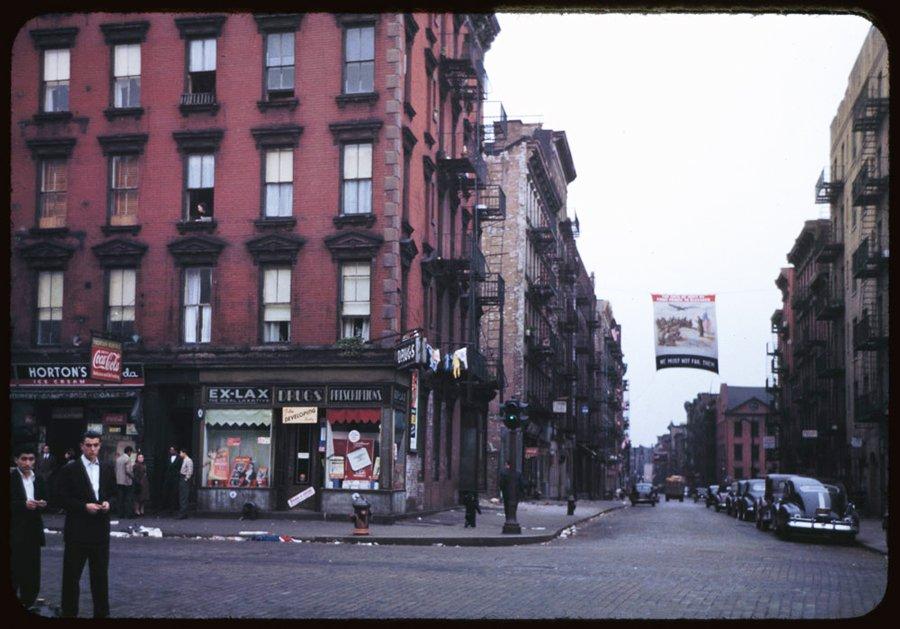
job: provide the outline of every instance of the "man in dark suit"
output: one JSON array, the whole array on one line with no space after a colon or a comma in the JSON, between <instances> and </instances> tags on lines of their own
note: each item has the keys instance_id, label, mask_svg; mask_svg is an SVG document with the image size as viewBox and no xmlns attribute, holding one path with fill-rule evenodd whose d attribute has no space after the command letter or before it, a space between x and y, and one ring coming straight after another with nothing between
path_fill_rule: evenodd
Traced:
<instances>
[{"instance_id":1,"label":"man in dark suit","mask_svg":"<svg viewBox=\"0 0 900 629\"><path fill-rule=\"evenodd\" d=\"M47 491L45 481L33 471L36 455L34 446L29 444L18 444L13 450L16 466L11 472L10 544L11 574L13 588L26 610L34 605L40 588L41 547L45 545L45 539L41 512L47 507Z\"/></svg>"},{"instance_id":2,"label":"man in dark suit","mask_svg":"<svg viewBox=\"0 0 900 629\"><path fill-rule=\"evenodd\" d=\"M79 583L85 562L89 562L89 568L94 618L104 618L109 615L108 584L110 521L109 515L116 493L115 472L111 467L101 464L98 457L100 449L100 434L93 432L86 432L81 439L81 456L68 463L59 471L58 490L60 504L65 510L63 573L61 614L65 617L77 617L80 592Z\"/></svg>"},{"instance_id":3,"label":"man in dark suit","mask_svg":"<svg viewBox=\"0 0 900 629\"><path fill-rule=\"evenodd\" d=\"M170 445L165 460L165 465L163 493L163 510L173 514L179 509L179 485L180 471L183 463L178 450L174 445Z\"/></svg>"}]
</instances>

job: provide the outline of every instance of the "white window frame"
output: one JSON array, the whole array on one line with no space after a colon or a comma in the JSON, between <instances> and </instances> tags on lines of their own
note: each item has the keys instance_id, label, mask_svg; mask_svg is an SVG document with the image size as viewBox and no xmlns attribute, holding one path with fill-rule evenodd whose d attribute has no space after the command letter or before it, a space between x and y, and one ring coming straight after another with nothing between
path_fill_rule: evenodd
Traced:
<instances>
[{"instance_id":1,"label":"white window frame","mask_svg":"<svg viewBox=\"0 0 900 629\"><path fill-rule=\"evenodd\" d=\"M36 345L55 345L60 344L62 315L64 294L64 275L62 271L43 271L38 273L38 287L36 309Z\"/></svg>"},{"instance_id":2,"label":"white window frame","mask_svg":"<svg viewBox=\"0 0 900 629\"><path fill-rule=\"evenodd\" d=\"M281 343L290 342L291 322L291 267L270 267L263 270L263 343Z\"/></svg>"},{"instance_id":3,"label":"white window frame","mask_svg":"<svg viewBox=\"0 0 900 629\"><path fill-rule=\"evenodd\" d=\"M216 73L217 42L216 38L200 38L188 40L188 92L192 94L205 93L210 93L215 94L215 75L212 79L213 83L211 91L197 89L194 84L195 74Z\"/></svg>"},{"instance_id":4,"label":"white window frame","mask_svg":"<svg viewBox=\"0 0 900 629\"><path fill-rule=\"evenodd\" d=\"M212 269L208 267L187 267L184 272L183 317L183 335L184 343L190 344L211 343L212 295ZM203 285L204 275L208 280L208 285L206 301L203 300Z\"/></svg>"},{"instance_id":5,"label":"white window frame","mask_svg":"<svg viewBox=\"0 0 900 629\"><path fill-rule=\"evenodd\" d=\"M187 220L211 220L214 215L215 205L214 199L215 175L215 154L191 154L186 157L186 183L185 190L186 216ZM206 196L197 194L205 189L209 191L208 205L205 217L200 218L196 211L194 200L197 196Z\"/></svg>"},{"instance_id":6,"label":"white window frame","mask_svg":"<svg viewBox=\"0 0 900 629\"><path fill-rule=\"evenodd\" d=\"M292 216L293 197L293 149L288 148L270 149L265 152L265 217L287 217Z\"/></svg>"},{"instance_id":7,"label":"white window frame","mask_svg":"<svg viewBox=\"0 0 900 629\"><path fill-rule=\"evenodd\" d=\"M364 142L360 143L349 143L342 146L341 189L341 215L372 214L372 185L373 177L372 173L374 148L372 142Z\"/></svg>"},{"instance_id":8,"label":"white window frame","mask_svg":"<svg viewBox=\"0 0 900 629\"><path fill-rule=\"evenodd\" d=\"M114 69L114 108L135 108L140 107L141 57L141 45L137 43L115 45L113 49Z\"/></svg>"},{"instance_id":9,"label":"white window frame","mask_svg":"<svg viewBox=\"0 0 900 629\"><path fill-rule=\"evenodd\" d=\"M136 270L132 268L121 268L109 270L108 277L107 322L107 331L116 336L131 336L134 332L136 297ZM120 330L114 330L117 323ZM130 322L130 327L126 324Z\"/></svg>"},{"instance_id":10,"label":"white window frame","mask_svg":"<svg viewBox=\"0 0 900 629\"><path fill-rule=\"evenodd\" d=\"M368 260L364 262L345 262L341 264L341 338L349 338L358 337L367 342L370 337L371 294L371 264Z\"/></svg>"},{"instance_id":11,"label":"white window frame","mask_svg":"<svg viewBox=\"0 0 900 629\"><path fill-rule=\"evenodd\" d=\"M70 94L70 49L65 48L45 49L43 53L43 76L42 97L43 111L48 113L63 112L68 112L70 108L69 98ZM54 98L56 94L64 95L65 102L56 102Z\"/></svg>"}]
</instances>

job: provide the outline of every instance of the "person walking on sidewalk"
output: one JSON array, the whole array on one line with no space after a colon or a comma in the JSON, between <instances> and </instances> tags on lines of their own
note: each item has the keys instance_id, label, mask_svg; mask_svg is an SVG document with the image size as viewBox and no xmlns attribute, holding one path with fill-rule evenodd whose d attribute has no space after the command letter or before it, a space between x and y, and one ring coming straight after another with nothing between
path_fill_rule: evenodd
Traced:
<instances>
[{"instance_id":1,"label":"person walking on sidewalk","mask_svg":"<svg viewBox=\"0 0 900 629\"><path fill-rule=\"evenodd\" d=\"M108 579L110 532L110 513L114 505L116 490L114 469L100 463L99 456L101 437L97 432L87 431L82 437L80 446L82 455L66 464L59 472L58 487L60 504L65 510L61 616L75 618L78 614L80 591L79 583L86 561L89 565L89 569L94 618L104 618L109 616Z\"/></svg>"},{"instance_id":2,"label":"person walking on sidewalk","mask_svg":"<svg viewBox=\"0 0 900 629\"><path fill-rule=\"evenodd\" d=\"M132 470L133 480L134 508L135 514L139 516L145 515L144 511L146 503L149 499L150 494L148 477L143 453L138 453Z\"/></svg>"},{"instance_id":3,"label":"person walking on sidewalk","mask_svg":"<svg viewBox=\"0 0 900 629\"><path fill-rule=\"evenodd\" d=\"M191 485L190 485L193 472L193 461L188 455L186 448L182 447L179 452L182 462L179 474L178 497L179 495L179 506L178 519L186 519Z\"/></svg>"},{"instance_id":4,"label":"person walking on sidewalk","mask_svg":"<svg viewBox=\"0 0 900 629\"><path fill-rule=\"evenodd\" d=\"M131 456L133 449L131 446L126 446L121 454L116 458L115 463L116 478L118 502L118 513L120 518L134 519L132 491L133 479Z\"/></svg>"},{"instance_id":5,"label":"person walking on sidewalk","mask_svg":"<svg viewBox=\"0 0 900 629\"><path fill-rule=\"evenodd\" d=\"M467 491L464 493L465 517L464 529L469 527L476 528L476 512L481 515L481 511L478 502L477 492Z\"/></svg>"},{"instance_id":6,"label":"person walking on sidewalk","mask_svg":"<svg viewBox=\"0 0 900 629\"><path fill-rule=\"evenodd\" d=\"M35 448L28 444L19 444L13 449L16 467L11 471L10 500L10 556L11 578L13 589L23 606L27 609L33 607L40 589L41 547L45 545L43 522L41 512L46 508L47 491L45 479L32 470L35 460Z\"/></svg>"}]
</instances>

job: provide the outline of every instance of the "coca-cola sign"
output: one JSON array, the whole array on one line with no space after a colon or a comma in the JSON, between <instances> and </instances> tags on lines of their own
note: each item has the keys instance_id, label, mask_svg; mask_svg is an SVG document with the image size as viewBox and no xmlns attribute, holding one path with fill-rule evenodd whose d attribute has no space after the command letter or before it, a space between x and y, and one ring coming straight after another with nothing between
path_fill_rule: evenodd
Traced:
<instances>
[{"instance_id":1,"label":"coca-cola sign","mask_svg":"<svg viewBox=\"0 0 900 629\"><path fill-rule=\"evenodd\" d=\"M91 351L90 378L97 380L120 383L122 379L122 343L102 338L94 337L92 341Z\"/></svg>"}]
</instances>

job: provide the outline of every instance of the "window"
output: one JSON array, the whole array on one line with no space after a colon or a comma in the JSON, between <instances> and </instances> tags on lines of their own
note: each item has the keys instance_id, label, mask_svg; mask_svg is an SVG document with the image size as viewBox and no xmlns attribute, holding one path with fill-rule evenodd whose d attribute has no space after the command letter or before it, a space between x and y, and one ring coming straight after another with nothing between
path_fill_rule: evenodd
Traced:
<instances>
[{"instance_id":1,"label":"window","mask_svg":"<svg viewBox=\"0 0 900 629\"><path fill-rule=\"evenodd\" d=\"M733 436L738 438L742 437L742 425L740 419L734 422L733 432Z\"/></svg>"},{"instance_id":2,"label":"window","mask_svg":"<svg viewBox=\"0 0 900 629\"><path fill-rule=\"evenodd\" d=\"M365 27L347 28L345 32L345 43L344 94L370 93L374 91L374 26L363 26Z\"/></svg>"},{"instance_id":3,"label":"window","mask_svg":"<svg viewBox=\"0 0 900 629\"><path fill-rule=\"evenodd\" d=\"M187 178L186 207L187 220L196 221L207 221L212 220L214 208L214 182L215 156L210 154L190 155L187 159L188 174Z\"/></svg>"},{"instance_id":4,"label":"window","mask_svg":"<svg viewBox=\"0 0 900 629\"><path fill-rule=\"evenodd\" d=\"M70 51L66 49L49 49L44 51L43 88L43 112L69 112Z\"/></svg>"},{"instance_id":5,"label":"window","mask_svg":"<svg viewBox=\"0 0 900 629\"><path fill-rule=\"evenodd\" d=\"M137 225L138 195L138 157L134 155L120 155L111 157L110 210L110 225Z\"/></svg>"},{"instance_id":6,"label":"window","mask_svg":"<svg viewBox=\"0 0 900 629\"><path fill-rule=\"evenodd\" d=\"M741 461L743 457L742 444L734 444L733 447L734 461Z\"/></svg>"},{"instance_id":7,"label":"window","mask_svg":"<svg viewBox=\"0 0 900 629\"><path fill-rule=\"evenodd\" d=\"M59 271L39 272L38 279L37 322L37 345L51 345L60 343L60 330L62 318L63 292L63 273Z\"/></svg>"},{"instance_id":8,"label":"window","mask_svg":"<svg viewBox=\"0 0 900 629\"><path fill-rule=\"evenodd\" d=\"M367 261L357 263L346 263L341 266L341 275L342 281L341 294L342 338L358 337L365 341L369 340L370 312L370 265Z\"/></svg>"},{"instance_id":9,"label":"window","mask_svg":"<svg viewBox=\"0 0 900 629\"><path fill-rule=\"evenodd\" d=\"M41 162L41 179L39 209L39 219L38 224L39 228L54 228L65 227L66 221L67 191L67 181L66 160L58 159L49 159Z\"/></svg>"},{"instance_id":10,"label":"window","mask_svg":"<svg viewBox=\"0 0 900 629\"><path fill-rule=\"evenodd\" d=\"M135 310L135 293L136 271L132 269L111 269L108 275L108 296L107 331L115 338L129 340L134 332Z\"/></svg>"},{"instance_id":11,"label":"window","mask_svg":"<svg viewBox=\"0 0 900 629\"><path fill-rule=\"evenodd\" d=\"M754 421L750 423L751 433L751 437L755 438L759 436L759 423L756 421Z\"/></svg>"},{"instance_id":12,"label":"window","mask_svg":"<svg viewBox=\"0 0 900 629\"><path fill-rule=\"evenodd\" d=\"M211 335L211 269L207 268L187 268L185 272L184 301L184 343L210 343Z\"/></svg>"},{"instance_id":13,"label":"window","mask_svg":"<svg viewBox=\"0 0 900 629\"><path fill-rule=\"evenodd\" d=\"M294 32L285 33L269 33L266 38L266 88L269 100L294 97Z\"/></svg>"},{"instance_id":14,"label":"window","mask_svg":"<svg viewBox=\"0 0 900 629\"><path fill-rule=\"evenodd\" d=\"M206 459L201 466L202 472L201 481L203 487L235 488L252 489L270 487L271 444L272 432L272 411L268 409L208 409L205 414L204 449Z\"/></svg>"},{"instance_id":15,"label":"window","mask_svg":"<svg viewBox=\"0 0 900 629\"><path fill-rule=\"evenodd\" d=\"M140 106L140 95L141 51L140 44L127 44L114 46L114 108L136 108Z\"/></svg>"},{"instance_id":16,"label":"window","mask_svg":"<svg viewBox=\"0 0 900 629\"><path fill-rule=\"evenodd\" d=\"M208 96L206 100L197 100L190 104L206 104L206 101L213 102L215 98L216 76L216 38L198 39L189 41L189 62L188 93L194 95L204 94Z\"/></svg>"},{"instance_id":17,"label":"window","mask_svg":"<svg viewBox=\"0 0 900 629\"><path fill-rule=\"evenodd\" d=\"M372 144L367 143L363 144L346 144L343 148L342 189L342 214L366 214L372 212L371 204L372 192Z\"/></svg>"},{"instance_id":18,"label":"window","mask_svg":"<svg viewBox=\"0 0 900 629\"><path fill-rule=\"evenodd\" d=\"M759 446L755 444L751 446L751 461L754 463L758 462L759 458Z\"/></svg>"},{"instance_id":19,"label":"window","mask_svg":"<svg viewBox=\"0 0 900 629\"><path fill-rule=\"evenodd\" d=\"M290 332L291 312L290 308L291 280L291 268L271 268L264 271L263 305L263 339L265 343L286 342L290 341Z\"/></svg>"},{"instance_id":20,"label":"window","mask_svg":"<svg viewBox=\"0 0 900 629\"><path fill-rule=\"evenodd\" d=\"M292 215L293 191L293 149L278 149L266 151L265 178L265 217L287 217Z\"/></svg>"}]
</instances>

